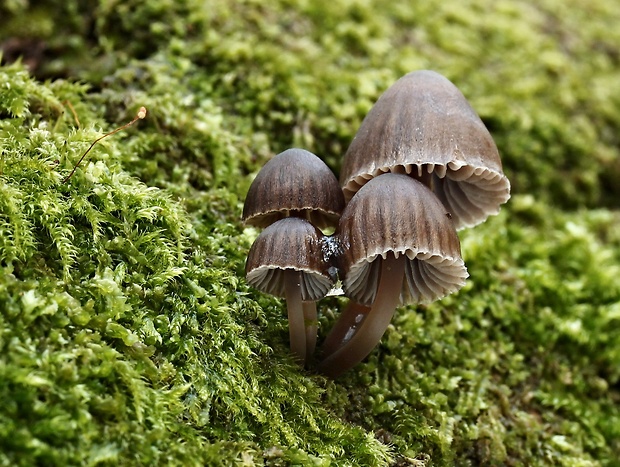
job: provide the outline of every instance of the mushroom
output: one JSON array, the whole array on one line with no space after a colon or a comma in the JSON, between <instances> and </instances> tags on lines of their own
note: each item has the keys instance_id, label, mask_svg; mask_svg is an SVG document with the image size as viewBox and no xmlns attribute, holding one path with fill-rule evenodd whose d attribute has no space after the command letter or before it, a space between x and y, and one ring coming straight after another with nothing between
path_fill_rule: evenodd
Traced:
<instances>
[{"instance_id":1,"label":"mushroom","mask_svg":"<svg viewBox=\"0 0 620 467\"><path fill-rule=\"evenodd\" d=\"M436 72L423 70L410 73L401 78L381 96L365 118L344 157L339 179L347 201L370 179L387 172L408 174L430 187L452 215L457 229L475 225L484 221L488 216L499 212L499 206L510 198L510 183L503 173L497 148L487 128L456 86L446 78Z\"/></svg>"},{"instance_id":2,"label":"mushroom","mask_svg":"<svg viewBox=\"0 0 620 467\"><path fill-rule=\"evenodd\" d=\"M267 162L257 175L249 189L244 206L242 219L248 224L260 227L265 227L280 219L291 216L305 218L320 228L335 226L344 206L344 196L333 173L322 160L310 152L302 149L292 148L277 155Z\"/></svg>"},{"instance_id":3,"label":"mushroom","mask_svg":"<svg viewBox=\"0 0 620 467\"><path fill-rule=\"evenodd\" d=\"M304 219L291 217L279 220L268 227L258 236L249 251L246 266L246 279L249 284L262 291L286 299L288 312L290 343L291 351L304 364L313 351L316 344L317 324L316 301L325 296L334 284L330 272L330 263L323 253L324 236L320 230Z\"/></svg>"},{"instance_id":4,"label":"mushroom","mask_svg":"<svg viewBox=\"0 0 620 467\"><path fill-rule=\"evenodd\" d=\"M329 352L319 364L318 371L335 378L364 359L378 343L388 326L397 307L402 304L432 302L463 287L468 274L460 253L460 245L455 227L444 206L425 185L409 176L398 174L385 174L374 178L361 187L344 210L335 234L343 248L340 263L345 295L357 304L345 311L332 331L336 336L328 336Z\"/></svg>"},{"instance_id":5,"label":"mushroom","mask_svg":"<svg viewBox=\"0 0 620 467\"><path fill-rule=\"evenodd\" d=\"M277 155L265 164L250 186L244 206L242 218L247 224L259 227L266 227L280 220L290 217L306 219L319 228L335 227L344 207L344 196L333 173L322 160L310 152L302 149L292 148ZM309 298L300 305L306 315L305 338L301 338L297 300L296 296L287 297L291 329L291 350L305 362L307 356L312 354L316 345L317 325L316 304ZM280 255L289 255L291 261L298 252L298 247L286 252L292 242L285 240L279 247ZM248 274L248 280L260 280L259 270ZM323 251L320 264L327 264L330 260L327 254ZM305 342L308 347L302 353L300 342ZM288 223L286 228L291 228L295 224ZM292 276L288 273L281 276ZM276 237L273 232L270 236Z\"/></svg>"}]
</instances>

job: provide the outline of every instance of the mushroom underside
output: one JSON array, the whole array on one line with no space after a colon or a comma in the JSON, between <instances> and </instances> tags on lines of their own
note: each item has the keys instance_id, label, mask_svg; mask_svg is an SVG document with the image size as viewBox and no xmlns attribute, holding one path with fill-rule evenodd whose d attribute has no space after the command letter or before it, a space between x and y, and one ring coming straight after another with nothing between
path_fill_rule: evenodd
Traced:
<instances>
[{"instance_id":1,"label":"mushroom underside","mask_svg":"<svg viewBox=\"0 0 620 467\"><path fill-rule=\"evenodd\" d=\"M301 272L300 279L301 300L305 301L315 301L325 296L333 286L332 280L328 277L310 270L300 270L293 268L287 268L283 269L275 268L266 265L254 269L248 272L246 278L249 284L258 289L279 297L285 297L285 289L283 276L286 271L297 270Z\"/></svg>"},{"instance_id":2,"label":"mushroom underside","mask_svg":"<svg viewBox=\"0 0 620 467\"><path fill-rule=\"evenodd\" d=\"M405 276L399 296L399 304L414 303L428 303L443 297L457 290L463 286L468 275L463 260L459 258L443 257L439 255L426 252L415 252L411 249L404 252L395 252L396 258L400 255L406 257L405 268ZM381 262L375 260L379 254L353 265L347 273L344 283L345 294L360 304L366 306L371 306L375 300L379 286L381 267Z\"/></svg>"},{"instance_id":3,"label":"mushroom underside","mask_svg":"<svg viewBox=\"0 0 620 467\"><path fill-rule=\"evenodd\" d=\"M371 179L385 173L399 173L409 175L421 181L431 188L452 216L457 229L473 226L482 222L490 215L499 213L499 206L507 201L510 197L510 184L508 180L502 173L492 169L472 166L459 161L446 164L415 164L399 165L395 167L380 167L370 172L359 175L349 180L343 187L346 199L351 199L356 192Z\"/></svg>"}]
</instances>

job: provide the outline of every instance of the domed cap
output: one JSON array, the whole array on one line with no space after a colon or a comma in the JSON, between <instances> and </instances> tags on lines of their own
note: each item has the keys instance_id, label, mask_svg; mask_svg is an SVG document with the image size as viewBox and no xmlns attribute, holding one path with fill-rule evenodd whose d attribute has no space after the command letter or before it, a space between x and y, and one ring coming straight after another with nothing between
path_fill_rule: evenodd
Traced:
<instances>
[{"instance_id":1,"label":"domed cap","mask_svg":"<svg viewBox=\"0 0 620 467\"><path fill-rule=\"evenodd\" d=\"M291 216L305 218L320 228L335 226L344 206L344 197L335 176L324 162L314 154L305 150L293 148L280 153L266 163L260 171L251 185L247 195L243 211L243 219L246 223L259 227L265 227L280 219Z\"/></svg>"},{"instance_id":2,"label":"domed cap","mask_svg":"<svg viewBox=\"0 0 620 467\"><path fill-rule=\"evenodd\" d=\"M445 208L429 189L418 181L408 176L396 174L384 174L371 180L360 189L344 210L336 233L342 245L341 266L344 278L343 287L346 295L362 305L370 306L376 298L381 264L379 257L385 258L390 251L397 258L402 255L406 256L405 276L399 303L428 303L460 289L464 284L468 274L460 253L460 243L453 223Z\"/></svg>"},{"instance_id":3,"label":"domed cap","mask_svg":"<svg viewBox=\"0 0 620 467\"><path fill-rule=\"evenodd\" d=\"M329 273L330 265L327 258L324 254L323 243L324 236L321 231L304 219L291 217L279 220L268 227L259 235L250 249L246 264L246 279L250 285L264 292L280 297L285 297L285 283L283 275L285 270L301 271L301 293L303 301L315 301L325 296L334 284Z\"/></svg>"},{"instance_id":4,"label":"domed cap","mask_svg":"<svg viewBox=\"0 0 620 467\"><path fill-rule=\"evenodd\" d=\"M451 213L457 229L475 225L484 221L488 216L499 212L499 206L510 198L510 184L504 174L496 145L484 124L459 90L447 79L434 71L418 71L407 74L400 79L382 95L367 115L345 155L341 171L340 181L347 201L369 180L378 175L388 172L409 174L431 187L437 196Z\"/></svg>"}]
</instances>

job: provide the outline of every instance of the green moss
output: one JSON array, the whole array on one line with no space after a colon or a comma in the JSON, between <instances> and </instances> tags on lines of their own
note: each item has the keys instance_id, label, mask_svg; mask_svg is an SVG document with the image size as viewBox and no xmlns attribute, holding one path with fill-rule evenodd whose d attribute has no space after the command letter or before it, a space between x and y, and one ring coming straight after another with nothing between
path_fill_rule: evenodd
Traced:
<instances>
[{"instance_id":1,"label":"green moss","mask_svg":"<svg viewBox=\"0 0 620 467\"><path fill-rule=\"evenodd\" d=\"M0 7L0 43L7 59L22 54L24 64L0 65L0 401L0 464L209 465L612 465L620 456L619 367L620 247L618 127L620 123L617 5L613 1L469 2L409 5L371 0L299 2L160 1L140 2L10 2ZM241 204L253 175L270 156L294 144L315 151L337 170L343 152L372 103L398 76L417 68L433 68L448 76L462 89L494 134L516 194L500 215L460 236L471 278L462 292L430 306L400 310L378 349L364 363L335 383L298 368L289 356L287 326L281 302L248 288L243 279L245 255L256 232L240 225ZM62 181L94 139L131 119L142 104L150 110L147 119L97 144L67 184ZM344 300L332 297L320 303L322 337Z\"/></svg>"},{"instance_id":2,"label":"green moss","mask_svg":"<svg viewBox=\"0 0 620 467\"><path fill-rule=\"evenodd\" d=\"M381 351L370 356L364 372L351 374L344 380L361 410L352 419L388 433L390 441L409 456L424 451L439 465L515 465L592 465L617 459L620 421L617 388L619 380L618 305L620 301L618 215L603 211L550 215L532 222L542 206L526 196L513 199L513 209L472 231L465 232L462 245L472 280L458 295L429 306L400 310L382 344Z\"/></svg>"},{"instance_id":3,"label":"green moss","mask_svg":"<svg viewBox=\"0 0 620 467\"><path fill-rule=\"evenodd\" d=\"M168 459L177 464L208 463L212 456L233 459L239 456L326 460L332 455L350 457L360 463L387 458L387 450L362 430L348 427L320 406L321 387L297 370L284 345L285 324L278 304L265 302L263 308L249 297L247 287L239 281L249 240L237 226L226 221L217 212L237 209L223 193L204 194L189 202L192 215L162 190L147 186L121 169L125 146L119 137L94 148L89 161L66 184L62 181L87 145L99 132L92 129L45 130L53 124L29 110L32 102L26 100L19 105L21 117L6 117L3 122L3 157L0 260L3 270L0 299L3 305L1 332L2 357L0 392L6 405L1 414L2 463L29 465L36 462L71 463L160 463ZM41 107L58 105L59 97L51 90L27 79L22 82L24 95L47 96ZM266 330L268 319L280 320L276 334ZM275 351L260 337L266 333L279 343ZM16 66L6 69L9 79L24 73ZM14 100L7 100L6 112L14 115ZM74 98L79 100L82 88L74 86Z\"/></svg>"}]
</instances>

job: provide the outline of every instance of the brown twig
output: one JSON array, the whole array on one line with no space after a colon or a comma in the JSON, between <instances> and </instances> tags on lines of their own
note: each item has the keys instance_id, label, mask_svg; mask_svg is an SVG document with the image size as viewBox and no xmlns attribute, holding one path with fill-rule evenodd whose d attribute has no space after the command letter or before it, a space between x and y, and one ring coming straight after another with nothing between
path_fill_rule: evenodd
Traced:
<instances>
[{"instance_id":1,"label":"brown twig","mask_svg":"<svg viewBox=\"0 0 620 467\"><path fill-rule=\"evenodd\" d=\"M80 122L76 111L75 110L75 109L69 100L66 100L61 103L62 104L68 106L73 116L75 121L78 128L80 128Z\"/></svg>"},{"instance_id":2,"label":"brown twig","mask_svg":"<svg viewBox=\"0 0 620 467\"><path fill-rule=\"evenodd\" d=\"M117 128L112 131L105 134L95 140L81 157L72 170L68 176L64 179L62 183L66 183L73 175L90 150L94 147L95 144L101 140L118 132L134 124L137 120L144 119L147 114L147 110L145 107L141 107L138 112L135 118L131 121L122 126ZM77 115L76 118L77 121Z\"/></svg>"}]
</instances>

